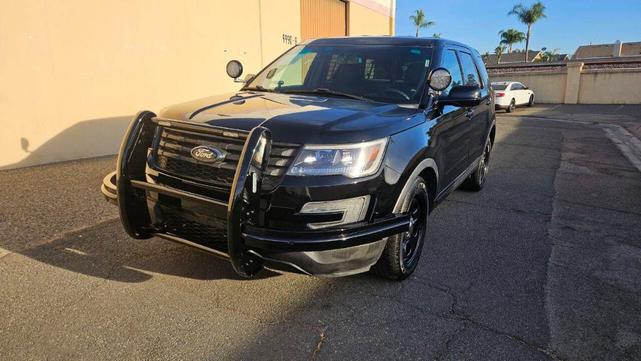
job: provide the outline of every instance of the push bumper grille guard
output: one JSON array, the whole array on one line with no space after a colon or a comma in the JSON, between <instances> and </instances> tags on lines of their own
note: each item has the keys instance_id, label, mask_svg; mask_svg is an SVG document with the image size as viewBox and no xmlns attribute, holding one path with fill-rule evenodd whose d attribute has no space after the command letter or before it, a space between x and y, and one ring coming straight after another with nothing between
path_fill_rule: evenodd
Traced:
<instances>
[{"instance_id":1,"label":"push bumper grille guard","mask_svg":"<svg viewBox=\"0 0 641 361\"><path fill-rule=\"evenodd\" d=\"M339 229L289 232L265 229L257 226L260 213L259 198L263 173L268 163L271 145L271 135L268 129L260 126L253 128L250 132L244 145L234 177L228 203L186 191L147 182L145 174L148 154L147 150L152 144L158 120L152 112L144 111L137 114L127 131L120 148L115 175L109 175L103 180L102 192L108 200L118 205L121 221L126 232L134 238L142 239L157 235L166 236L153 226L146 202L146 191L162 193L174 197L202 203L210 206L215 216L227 220L227 242L228 256L235 271L241 276L251 277L257 274L263 267L263 261L256 250L266 249L272 252L305 251L319 251L349 247L374 242L388 236L407 231L409 224L409 215L396 215L380 220L354 227ZM195 125L172 121L171 126L194 128ZM180 240L181 243L191 245L190 240ZM211 127L198 127L202 132Z\"/></svg>"}]
</instances>

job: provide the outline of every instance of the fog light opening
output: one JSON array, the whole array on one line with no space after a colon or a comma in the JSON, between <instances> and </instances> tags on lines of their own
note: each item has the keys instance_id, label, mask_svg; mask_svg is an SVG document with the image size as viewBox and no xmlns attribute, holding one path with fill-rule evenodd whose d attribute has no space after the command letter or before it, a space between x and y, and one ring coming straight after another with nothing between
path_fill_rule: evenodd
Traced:
<instances>
[{"instance_id":1,"label":"fog light opening","mask_svg":"<svg viewBox=\"0 0 641 361\"><path fill-rule=\"evenodd\" d=\"M370 199L370 195L363 196L339 200L312 202L304 204L299 213L304 214L341 213L342 213L342 218L336 221L309 223L306 226L311 229L317 229L358 222L364 220L369 206Z\"/></svg>"}]
</instances>

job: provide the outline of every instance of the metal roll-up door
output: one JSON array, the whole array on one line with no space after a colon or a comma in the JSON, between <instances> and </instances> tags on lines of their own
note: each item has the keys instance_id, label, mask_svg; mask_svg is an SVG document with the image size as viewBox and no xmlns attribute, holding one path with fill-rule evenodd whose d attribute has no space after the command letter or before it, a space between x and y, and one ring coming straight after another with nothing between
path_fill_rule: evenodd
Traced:
<instances>
[{"instance_id":1,"label":"metal roll-up door","mask_svg":"<svg viewBox=\"0 0 641 361\"><path fill-rule=\"evenodd\" d=\"M347 6L346 2L338 0L301 0L301 36L303 41L312 38L343 36L347 35L346 14L347 16Z\"/></svg>"}]
</instances>

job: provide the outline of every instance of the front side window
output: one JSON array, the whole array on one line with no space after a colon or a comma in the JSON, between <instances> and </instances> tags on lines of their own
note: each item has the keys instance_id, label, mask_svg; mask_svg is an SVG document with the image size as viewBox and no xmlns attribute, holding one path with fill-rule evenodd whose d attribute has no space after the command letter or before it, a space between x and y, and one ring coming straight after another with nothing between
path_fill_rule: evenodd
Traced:
<instances>
[{"instance_id":1,"label":"front side window","mask_svg":"<svg viewBox=\"0 0 641 361\"><path fill-rule=\"evenodd\" d=\"M310 45L297 45L259 73L244 89L250 89L286 93L298 93L305 94L320 90L328 90L365 98L375 101L402 104L418 104L426 82L426 77L431 66L432 48L424 47L380 45Z\"/></svg>"},{"instance_id":2,"label":"front side window","mask_svg":"<svg viewBox=\"0 0 641 361\"><path fill-rule=\"evenodd\" d=\"M459 52L462 67L464 75L464 85L475 86L481 86L480 77L476 66L472 57L469 53Z\"/></svg>"},{"instance_id":3,"label":"front side window","mask_svg":"<svg viewBox=\"0 0 641 361\"><path fill-rule=\"evenodd\" d=\"M449 71L451 75L451 82L448 88L442 91L442 95L447 96L453 87L463 85L463 79L461 70L456 54L454 50L449 49L444 51L443 51L441 63L441 66Z\"/></svg>"}]
</instances>

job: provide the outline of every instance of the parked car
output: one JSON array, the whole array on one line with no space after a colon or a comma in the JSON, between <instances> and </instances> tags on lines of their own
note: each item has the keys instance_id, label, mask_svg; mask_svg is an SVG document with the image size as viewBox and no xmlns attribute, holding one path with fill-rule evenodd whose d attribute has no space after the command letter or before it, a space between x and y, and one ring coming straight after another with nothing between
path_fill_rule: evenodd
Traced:
<instances>
[{"instance_id":1,"label":"parked car","mask_svg":"<svg viewBox=\"0 0 641 361\"><path fill-rule=\"evenodd\" d=\"M533 106L535 99L535 95L533 91L523 84L519 82L492 82L491 85L495 94L495 105L496 109L504 109L509 113L514 111L517 106L526 105L529 107Z\"/></svg>"},{"instance_id":2,"label":"parked car","mask_svg":"<svg viewBox=\"0 0 641 361\"><path fill-rule=\"evenodd\" d=\"M136 114L122 142L115 172L106 176L101 189L107 199L118 205L123 227L132 238L143 239L157 236L229 258L238 275L253 277L264 267L313 275L342 276L371 270L390 279L404 279L414 271L429 235L428 214L461 184L474 191L481 190L485 184L495 132L495 112L489 80L479 53L466 45L441 39L374 37L317 39L296 45L247 81L240 91L170 106L155 114L148 110ZM242 74L242 63L230 60L226 72L237 81Z\"/></svg>"}]
</instances>

